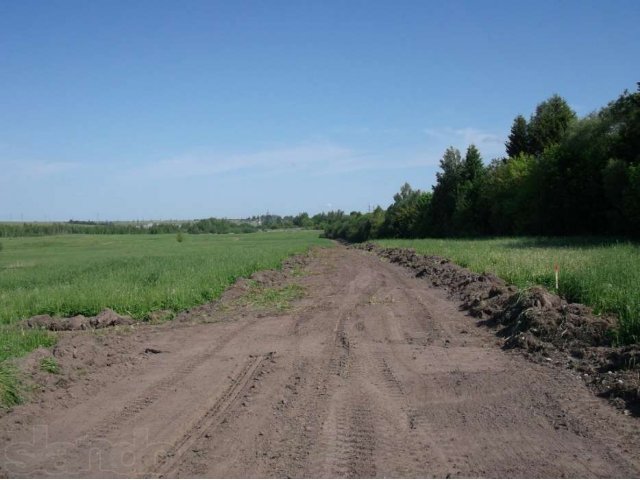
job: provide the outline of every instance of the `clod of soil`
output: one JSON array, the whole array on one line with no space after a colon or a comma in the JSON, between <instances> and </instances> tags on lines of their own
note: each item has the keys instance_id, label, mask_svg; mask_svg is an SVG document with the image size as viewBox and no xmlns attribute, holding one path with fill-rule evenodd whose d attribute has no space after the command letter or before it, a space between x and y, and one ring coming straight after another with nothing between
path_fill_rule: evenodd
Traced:
<instances>
[{"instance_id":1,"label":"clod of soil","mask_svg":"<svg viewBox=\"0 0 640 480\"><path fill-rule=\"evenodd\" d=\"M24 322L25 326L32 328L37 328L55 331L65 331L78 330L97 329L121 325L129 325L134 323L134 320L127 316L123 316L118 314L112 310L107 308L94 317L86 317L82 315L78 315L68 318L51 317L50 315L40 315L32 317Z\"/></svg>"},{"instance_id":2,"label":"clod of soil","mask_svg":"<svg viewBox=\"0 0 640 480\"><path fill-rule=\"evenodd\" d=\"M497 329L497 334L505 339L504 348L520 348L532 354L535 359L548 361L549 357L561 353L570 355L569 366L587 374L585 379L598 393L619 403L621 398L626 407L635 411L640 410L640 356L638 346L626 347L613 347L611 333L616 321L612 316L595 316L590 308L581 304L570 303L541 287L519 290L493 274L488 273L478 274L438 256L418 255L413 249L384 248L368 243L354 247L369 251L412 270L417 277L424 278L434 286L446 289L452 296L462 301L462 307L483 324Z\"/></svg>"}]
</instances>

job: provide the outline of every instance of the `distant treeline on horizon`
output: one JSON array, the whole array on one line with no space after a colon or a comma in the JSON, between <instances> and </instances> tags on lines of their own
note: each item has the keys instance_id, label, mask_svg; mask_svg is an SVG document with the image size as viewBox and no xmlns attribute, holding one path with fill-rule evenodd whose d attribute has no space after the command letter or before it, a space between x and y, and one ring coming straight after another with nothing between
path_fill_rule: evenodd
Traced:
<instances>
[{"instance_id":1,"label":"distant treeline on horizon","mask_svg":"<svg viewBox=\"0 0 640 480\"><path fill-rule=\"evenodd\" d=\"M270 214L235 220L229 219L210 218L190 221L152 221L118 222L82 220L70 220L66 222L0 222L0 237L44 236L49 235L74 234L154 234L173 233L206 234L249 233L267 230L294 228L322 229L326 226L327 214L318 214L312 217L305 212L294 216L282 216Z\"/></svg>"}]
</instances>

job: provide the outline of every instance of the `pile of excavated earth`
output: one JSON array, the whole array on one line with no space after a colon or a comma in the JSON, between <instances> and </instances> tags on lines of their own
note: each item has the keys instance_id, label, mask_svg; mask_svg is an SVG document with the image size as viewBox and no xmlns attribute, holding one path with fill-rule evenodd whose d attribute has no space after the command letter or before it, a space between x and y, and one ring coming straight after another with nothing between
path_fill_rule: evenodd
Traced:
<instances>
[{"instance_id":1,"label":"pile of excavated earth","mask_svg":"<svg viewBox=\"0 0 640 480\"><path fill-rule=\"evenodd\" d=\"M570 303L541 287L534 287L522 290L489 273L477 274L440 256L419 255L413 249L385 248L368 243L354 246L373 253L412 270L417 277L427 280L432 286L445 289L453 297L462 302L462 307L478 320L478 324L494 328L498 336L504 338L504 349L521 348L534 360L563 364L580 372L585 382L599 395L609 399L618 406L636 412L640 411L640 344L617 347L613 345L611 332L616 320L612 317L595 315L590 308L582 304Z\"/></svg>"},{"instance_id":2,"label":"pile of excavated earth","mask_svg":"<svg viewBox=\"0 0 640 480\"><path fill-rule=\"evenodd\" d=\"M107 308L95 316L89 317L82 315L77 315L72 317L66 318L53 317L47 314L34 316L24 322L25 326L29 328L36 328L54 331L60 331L83 330L104 328L122 325L130 325L135 321L127 316L123 316L118 314L112 310Z\"/></svg>"}]
</instances>

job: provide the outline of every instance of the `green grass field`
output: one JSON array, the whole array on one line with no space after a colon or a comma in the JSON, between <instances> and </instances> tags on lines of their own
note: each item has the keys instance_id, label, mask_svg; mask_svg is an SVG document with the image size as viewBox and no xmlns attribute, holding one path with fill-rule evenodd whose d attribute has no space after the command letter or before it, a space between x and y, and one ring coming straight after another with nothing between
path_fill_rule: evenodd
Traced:
<instances>
[{"instance_id":1,"label":"green grass field","mask_svg":"<svg viewBox=\"0 0 640 480\"><path fill-rule=\"evenodd\" d=\"M142 320L152 310L167 309L177 311L215 299L240 276L247 276L257 270L275 268L289 255L304 252L312 245L328 245L330 241L320 238L317 231L296 231L230 235L185 235L184 242L176 242L176 235L77 235L2 239L4 248L0 253L0 324L6 324L38 314L69 316L77 314L94 315L106 307Z\"/></svg>"},{"instance_id":2,"label":"green grass field","mask_svg":"<svg viewBox=\"0 0 640 480\"><path fill-rule=\"evenodd\" d=\"M575 237L567 238L521 238L508 238L470 240L430 239L408 240L380 240L375 242L383 246L413 248L419 253L443 256L476 272L491 272L519 287L524 288L538 284L555 291L554 264L559 264L559 294L570 301L583 303L593 307L596 313L613 313L619 317L618 340L623 343L640 342L640 246L634 243L598 238Z\"/></svg>"},{"instance_id":3,"label":"green grass field","mask_svg":"<svg viewBox=\"0 0 640 480\"><path fill-rule=\"evenodd\" d=\"M3 239L0 254L0 361L19 356L40 346L48 346L55 342L55 337L47 332L21 329L14 324L18 321L38 314L69 316L78 314L95 315L106 307L138 319L145 319L153 310L172 310L176 312L215 299L239 277L247 276L258 270L276 268L288 256L306 251L313 246L327 246L332 244L314 231L279 231L275 232L231 235L184 235L184 241L178 242L175 235L70 235Z\"/></svg>"}]
</instances>

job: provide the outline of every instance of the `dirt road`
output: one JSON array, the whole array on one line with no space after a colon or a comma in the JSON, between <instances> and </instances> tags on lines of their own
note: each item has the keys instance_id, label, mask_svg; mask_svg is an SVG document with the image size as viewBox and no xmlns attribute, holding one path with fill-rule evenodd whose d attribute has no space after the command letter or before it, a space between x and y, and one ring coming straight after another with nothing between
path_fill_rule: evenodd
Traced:
<instances>
[{"instance_id":1,"label":"dirt road","mask_svg":"<svg viewBox=\"0 0 640 480\"><path fill-rule=\"evenodd\" d=\"M92 357L88 370L44 391L37 402L17 408L0 419L2 460L0 472L11 476L346 477L636 477L640 475L640 421L624 415L591 393L573 371L529 362L518 353L503 351L494 334L460 311L457 304L406 271L369 253L339 247L315 253L305 268L305 274L288 279L304 287L307 295L286 313L267 314L242 307L222 309L223 322L190 324L186 322L136 328L132 333L79 333L62 340L57 353L64 368L66 359Z\"/></svg>"}]
</instances>

